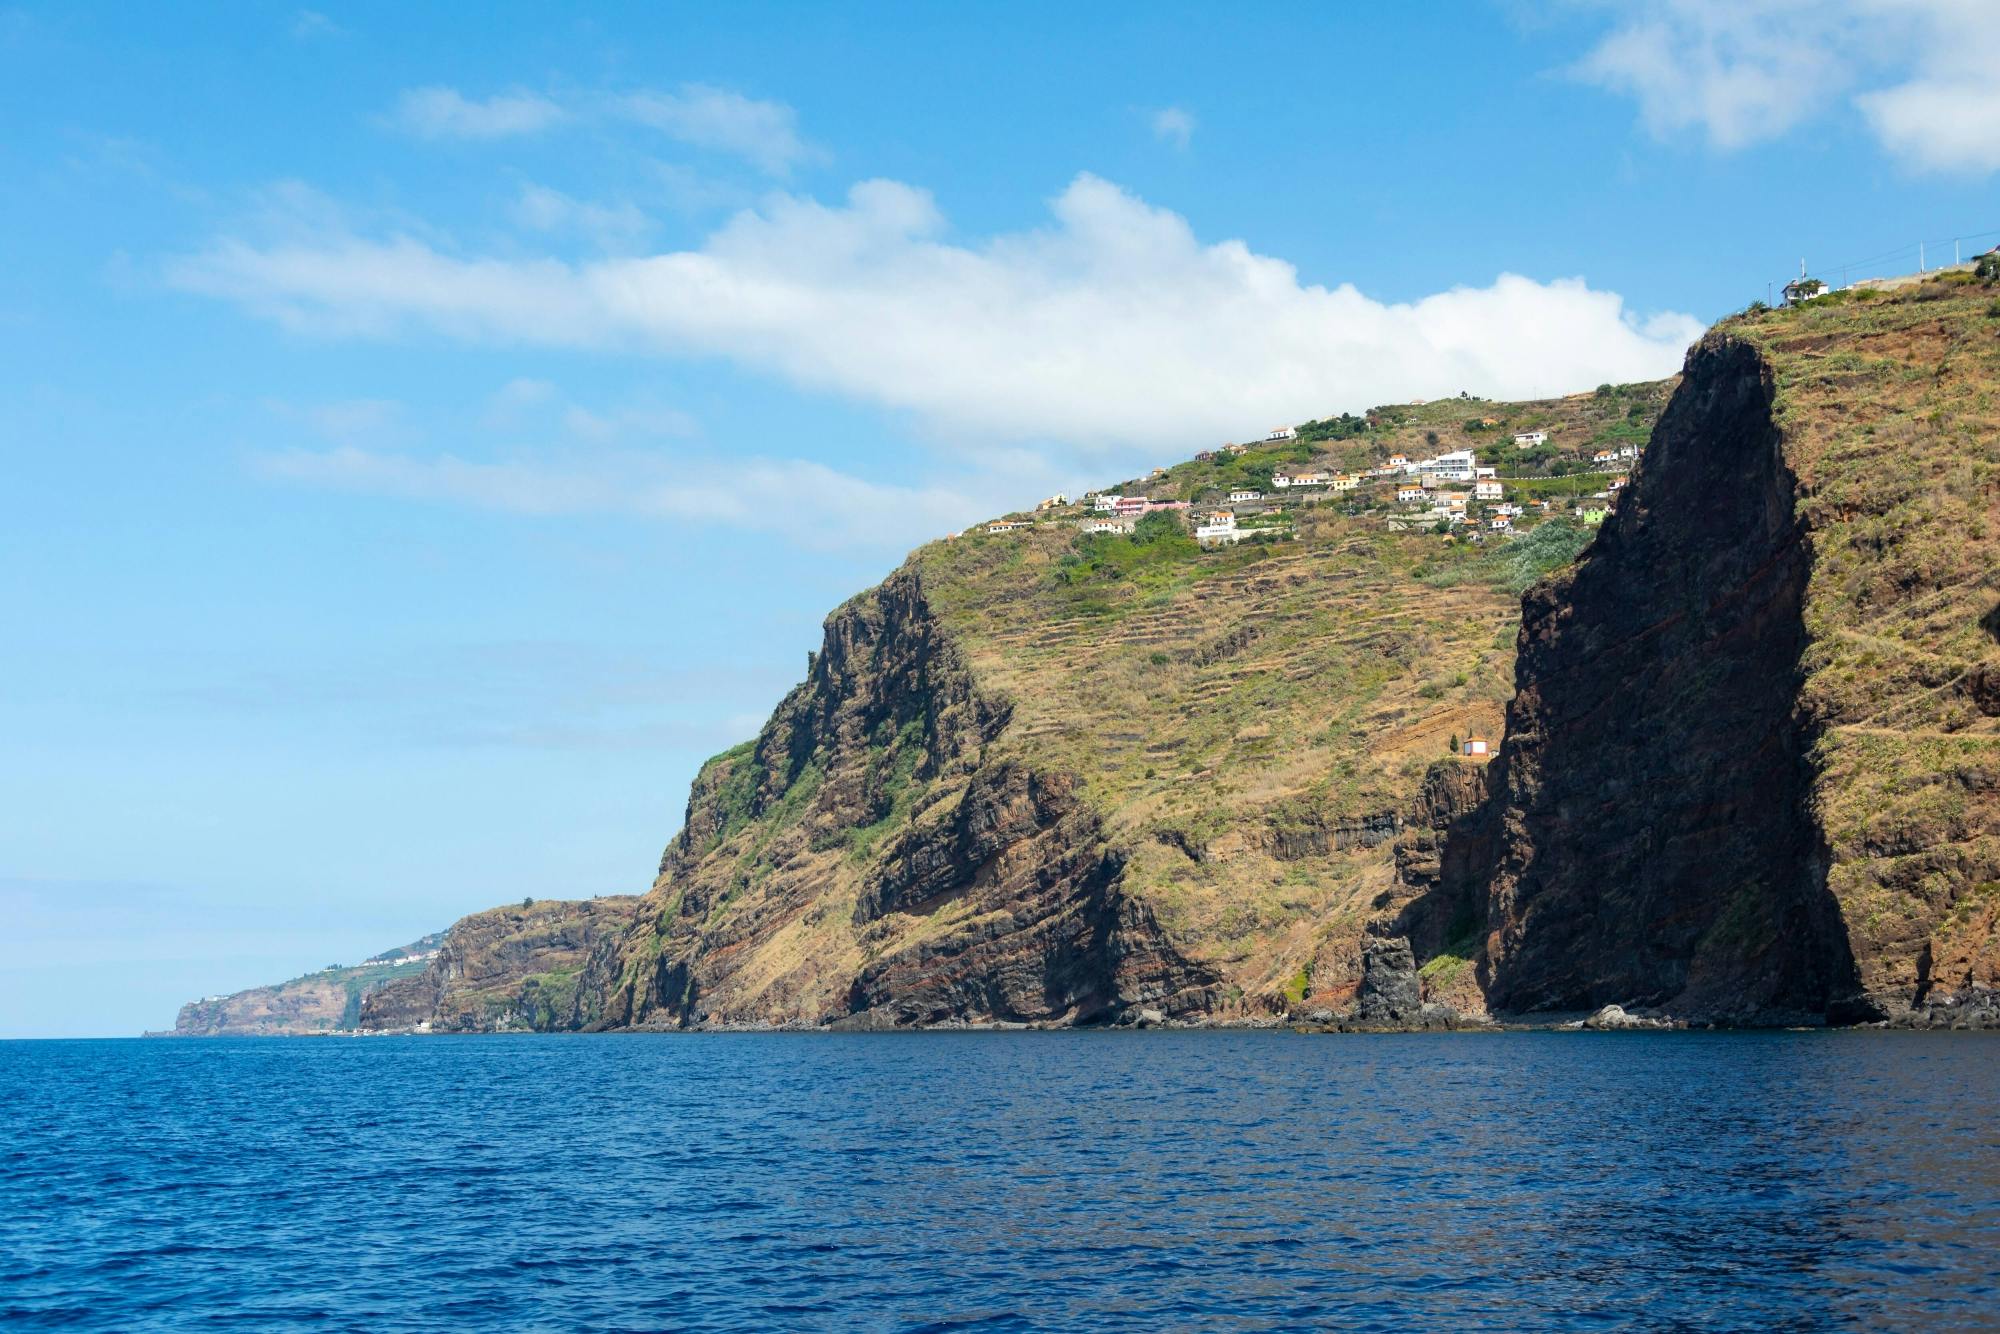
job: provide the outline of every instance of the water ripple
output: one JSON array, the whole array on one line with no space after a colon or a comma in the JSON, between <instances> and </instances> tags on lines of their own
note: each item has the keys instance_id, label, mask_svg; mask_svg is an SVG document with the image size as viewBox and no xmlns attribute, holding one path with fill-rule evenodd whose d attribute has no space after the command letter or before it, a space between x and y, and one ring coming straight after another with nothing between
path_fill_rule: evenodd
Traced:
<instances>
[{"instance_id":1,"label":"water ripple","mask_svg":"<svg viewBox=\"0 0 2000 1334\"><path fill-rule=\"evenodd\" d=\"M1282 1034L1088 1033L0 1043L0 1322L10 1328L323 1330L1018 1329L1982 1329L2000 1308L2000 1042L1955 1034L1537 1035L1304 1039Z\"/></svg>"}]
</instances>

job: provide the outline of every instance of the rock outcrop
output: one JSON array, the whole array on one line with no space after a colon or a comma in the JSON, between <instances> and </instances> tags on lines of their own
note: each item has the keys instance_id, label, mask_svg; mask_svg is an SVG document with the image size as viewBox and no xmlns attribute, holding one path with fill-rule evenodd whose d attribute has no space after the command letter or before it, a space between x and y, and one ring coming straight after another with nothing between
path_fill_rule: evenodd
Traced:
<instances>
[{"instance_id":1,"label":"rock outcrop","mask_svg":"<svg viewBox=\"0 0 2000 1334\"><path fill-rule=\"evenodd\" d=\"M817 1025L864 1015L872 1027L958 1022L1099 1022L1142 1002L1175 1013L1205 1007L1213 977L1171 948L1149 910L1122 890L1125 862L1072 773L986 752L1010 721L1009 702L979 688L960 648L929 605L921 573L908 567L830 616L808 680L786 699L754 743L710 762L694 785L682 831L669 846L636 930L593 955L568 1019L578 1027Z\"/></svg>"},{"instance_id":2,"label":"rock outcrop","mask_svg":"<svg viewBox=\"0 0 2000 1334\"><path fill-rule=\"evenodd\" d=\"M1436 924L1479 908L1478 975L1489 1007L1511 1013L1651 1006L1667 1018L1738 1024L1871 1021L1977 1026L2000 973L2000 725L1981 700L1996 668L1995 602L2000 599L2000 444L1986 401L2000 377L2000 349L1976 296L1941 288L1877 305L1864 319L1835 307L1775 315L1724 328L1698 343L1634 479L1583 560L1525 596L1513 700L1485 808L1453 820L1435 869L1413 850L1406 867L1422 894L1406 911L1426 956L1445 950Z\"/></svg>"},{"instance_id":3,"label":"rock outcrop","mask_svg":"<svg viewBox=\"0 0 2000 1334\"><path fill-rule=\"evenodd\" d=\"M621 935L632 923L639 900L631 895L572 901L544 900L477 913L461 919L446 933L434 958L421 973L398 979L368 992L361 1000L357 1027L365 1031L392 1031L422 1028L435 1032L485 1032L559 1028L571 1011L577 978L594 946Z\"/></svg>"},{"instance_id":4,"label":"rock outcrop","mask_svg":"<svg viewBox=\"0 0 2000 1334\"><path fill-rule=\"evenodd\" d=\"M358 1027L363 1008L375 994L421 975L426 958L441 945L441 932L351 966L333 966L284 982L191 1002L180 1009L172 1035L195 1037L234 1036L302 1036L352 1031Z\"/></svg>"}]
</instances>

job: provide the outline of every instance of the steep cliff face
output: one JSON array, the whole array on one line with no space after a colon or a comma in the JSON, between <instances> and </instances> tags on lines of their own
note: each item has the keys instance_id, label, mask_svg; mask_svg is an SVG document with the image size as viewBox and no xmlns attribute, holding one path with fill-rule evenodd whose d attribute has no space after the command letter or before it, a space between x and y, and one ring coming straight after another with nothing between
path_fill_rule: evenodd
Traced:
<instances>
[{"instance_id":1,"label":"steep cliff face","mask_svg":"<svg viewBox=\"0 0 2000 1334\"><path fill-rule=\"evenodd\" d=\"M1504 1010L1588 1008L1611 1001L1677 1005L1750 1017L1819 1012L1854 990L1853 966L1823 881L1825 860L1806 803L1814 729L1797 712L1809 554L1793 510L1796 481L1779 445L1770 372L1754 346L1724 335L1696 346L1635 483L1583 562L1527 595L1497 786L1504 813L1491 899L1488 1001Z\"/></svg>"},{"instance_id":2,"label":"steep cliff face","mask_svg":"<svg viewBox=\"0 0 2000 1334\"><path fill-rule=\"evenodd\" d=\"M634 932L594 954L568 1021L579 1027L804 1024L850 1019L886 1025L972 1020L1079 1022L1143 1001L1178 1009L1200 1004L1207 977L1168 947L1148 914L1121 893L1123 862L1067 771L986 754L1011 717L1008 701L978 688L958 643L930 607L920 570L908 567L830 616L808 680L786 698L755 742L710 762L695 783L683 829L670 844Z\"/></svg>"},{"instance_id":3,"label":"steep cliff face","mask_svg":"<svg viewBox=\"0 0 2000 1334\"><path fill-rule=\"evenodd\" d=\"M1941 286L1865 303L1784 312L1732 325L1699 343L1630 488L1583 561L1525 597L1513 697L1489 803L1455 828L1442 859L1458 866L1427 885L1409 924L1431 930L1471 898L1485 898L1484 938L1473 948L1487 1000L1497 1010L1579 1009L1617 1002L1736 1022L1916 1017L1983 1002L1995 982L1994 902L2000 867L2000 730L1983 684L1995 676L1996 486L2000 464L1989 394L2000 378L2000 342L1981 295Z\"/></svg>"},{"instance_id":4,"label":"steep cliff face","mask_svg":"<svg viewBox=\"0 0 2000 1334\"><path fill-rule=\"evenodd\" d=\"M574 901L546 900L474 914L458 921L445 935L434 958L423 971L374 988L361 998L357 1027L371 1032L426 1027L435 1032L485 1032L556 1027L571 1009L577 976L595 944L623 933L631 924L639 901L631 895Z\"/></svg>"}]
</instances>

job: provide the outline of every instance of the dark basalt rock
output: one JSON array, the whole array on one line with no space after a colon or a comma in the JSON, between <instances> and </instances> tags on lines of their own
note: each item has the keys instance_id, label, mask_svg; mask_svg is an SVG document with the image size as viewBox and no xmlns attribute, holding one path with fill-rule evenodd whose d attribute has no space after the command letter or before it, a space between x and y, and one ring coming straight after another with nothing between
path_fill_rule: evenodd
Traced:
<instances>
[{"instance_id":1,"label":"dark basalt rock","mask_svg":"<svg viewBox=\"0 0 2000 1334\"><path fill-rule=\"evenodd\" d=\"M1361 983L1357 998L1356 1015L1362 1022L1383 1023L1406 1021L1419 1017L1423 1009L1421 986L1414 955L1407 937L1371 937L1363 943Z\"/></svg>"}]
</instances>

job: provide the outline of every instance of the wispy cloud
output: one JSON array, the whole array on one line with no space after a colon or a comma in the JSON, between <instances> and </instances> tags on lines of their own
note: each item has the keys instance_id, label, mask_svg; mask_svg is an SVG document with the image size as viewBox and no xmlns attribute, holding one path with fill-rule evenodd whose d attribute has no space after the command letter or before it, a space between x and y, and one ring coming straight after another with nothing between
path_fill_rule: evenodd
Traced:
<instances>
[{"instance_id":1,"label":"wispy cloud","mask_svg":"<svg viewBox=\"0 0 2000 1334\"><path fill-rule=\"evenodd\" d=\"M511 215L520 226L542 233L574 233L584 236L606 250L622 250L634 246L652 230L651 220L636 206L628 201L608 205L581 201L551 188L526 182L515 202Z\"/></svg>"},{"instance_id":2,"label":"wispy cloud","mask_svg":"<svg viewBox=\"0 0 2000 1334\"><path fill-rule=\"evenodd\" d=\"M749 98L733 91L700 84L687 84L672 92L647 91L629 94L613 103L617 112L689 146L739 156L775 176L787 175L796 165L823 159L824 154L806 142L798 133L795 110L783 103Z\"/></svg>"},{"instance_id":3,"label":"wispy cloud","mask_svg":"<svg viewBox=\"0 0 2000 1334\"><path fill-rule=\"evenodd\" d=\"M1152 130L1157 138L1183 150L1189 147L1196 125L1195 117L1189 112L1179 107L1166 107L1153 112L1150 119Z\"/></svg>"},{"instance_id":4,"label":"wispy cloud","mask_svg":"<svg viewBox=\"0 0 2000 1334\"><path fill-rule=\"evenodd\" d=\"M227 240L171 266L170 280L303 330L385 336L420 327L454 336L547 345L619 347L670 356L719 355L801 385L916 414L943 436L1170 451L1268 425L1406 397L1470 391L1518 398L1670 373L1701 324L1686 315L1633 316L1618 297L1573 278L1542 282L1512 275L1397 305L1373 301L1351 287L1302 283L1294 267L1233 240L1203 244L1184 220L1091 175L1079 175L1052 203L1053 226L965 244L945 239L946 222L927 191L892 181L860 182L839 206L788 195L736 216L696 250L588 262L459 256L403 234L374 239L340 231L310 242Z\"/></svg>"},{"instance_id":5,"label":"wispy cloud","mask_svg":"<svg viewBox=\"0 0 2000 1334\"><path fill-rule=\"evenodd\" d=\"M563 119L566 113L557 103L540 95L523 91L504 93L481 100L468 99L456 89L444 86L432 86L409 90L401 97L393 120L417 137L435 140L457 139L480 140L532 135L548 129Z\"/></svg>"},{"instance_id":6,"label":"wispy cloud","mask_svg":"<svg viewBox=\"0 0 2000 1334\"><path fill-rule=\"evenodd\" d=\"M733 90L692 82L671 90L648 89L557 98L517 88L479 100L443 84L405 91L390 121L420 138L475 140L535 135L562 123L623 122L647 128L689 148L740 158L770 176L785 177L800 165L826 160L826 153L800 135L795 109L783 102L753 98Z\"/></svg>"},{"instance_id":7,"label":"wispy cloud","mask_svg":"<svg viewBox=\"0 0 2000 1334\"><path fill-rule=\"evenodd\" d=\"M344 30L325 14L314 10L301 8L293 13L290 27L291 35L299 41L343 35Z\"/></svg>"},{"instance_id":8,"label":"wispy cloud","mask_svg":"<svg viewBox=\"0 0 2000 1334\"><path fill-rule=\"evenodd\" d=\"M2000 170L2000 8L1986 0L1652 0L1614 10L1620 16L1610 32L1570 70L1577 78L1635 99L1646 128L1662 139L1699 131L1716 148L1731 150L1778 138L1843 101L1852 101L1890 155L1915 169L1980 174Z\"/></svg>"},{"instance_id":9,"label":"wispy cloud","mask_svg":"<svg viewBox=\"0 0 2000 1334\"><path fill-rule=\"evenodd\" d=\"M499 460L470 459L447 453L423 456L342 446L327 450L282 450L254 456L253 468L271 479L352 493L385 496L531 516L620 515L677 522L693 528L733 527L774 534L807 548L903 550L1004 506L946 489L874 483L812 461L767 459L727 460L666 459L652 452L561 451Z\"/></svg>"}]
</instances>

